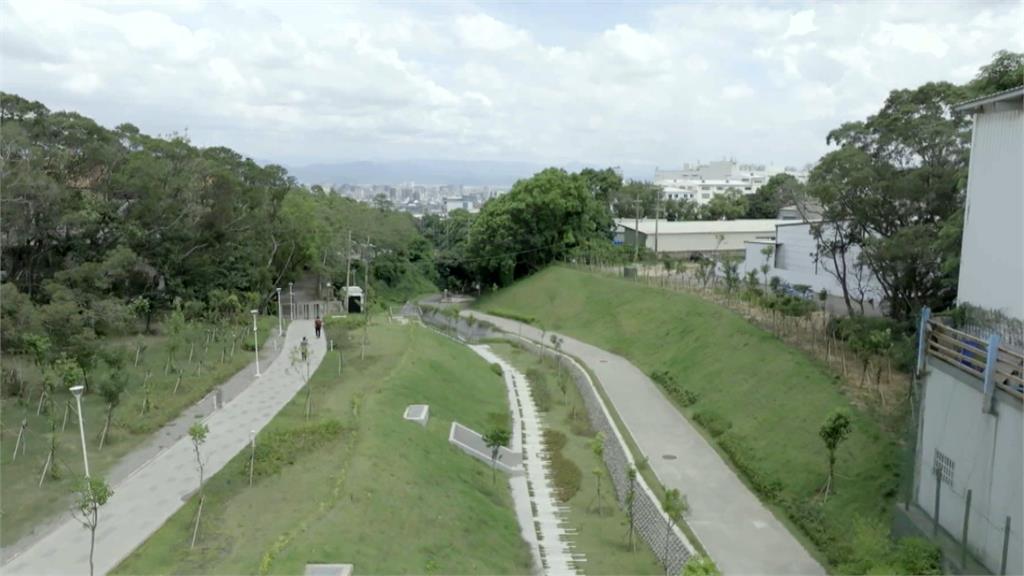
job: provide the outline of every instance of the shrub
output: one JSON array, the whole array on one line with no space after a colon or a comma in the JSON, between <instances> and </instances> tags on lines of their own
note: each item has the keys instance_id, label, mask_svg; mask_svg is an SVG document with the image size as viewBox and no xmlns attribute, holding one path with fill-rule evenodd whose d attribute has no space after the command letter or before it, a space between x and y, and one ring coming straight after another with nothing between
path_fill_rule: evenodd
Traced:
<instances>
[{"instance_id":1,"label":"shrub","mask_svg":"<svg viewBox=\"0 0 1024 576\"><path fill-rule=\"evenodd\" d=\"M258 436L256 442L254 476L263 477L274 475L287 466L294 464L299 457L340 436L344 428L338 420L329 420L321 423L303 425L288 429L271 431ZM247 459L243 459L242 471L247 477L249 472L249 463Z\"/></svg>"},{"instance_id":2,"label":"shrub","mask_svg":"<svg viewBox=\"0 0 1024 576\"><path fill-rule=\"evenodd\" d=\"M485 312L491 315L505 318L521 322L532 325L536 323L536 319L531 316L521 314L511 311L500 309L495 309L487 309Z\"/></svg>"},{"instance_id":3,"label":"shrub","mask_svg":"<svg viewBox=\"0 0 1024 576\"><path fill-rule=\"evenodd\" d=\"M689 559L685 565L682 572L682 576L720 576L721 574L714 562L709 557L698 554Z\"/></svg>"},{"instance_id":4,"label":"shrub","mask_svg":"<svg viewBox=\"0 0 1024 576\"><path fill-rule=\"evenodd\" d=\"M720 414L711 410L698 410L693 415L693 419L706 430L713 437L717 438L729 430L732 426L730 421Z\"/></svg>"},{"instance_id":5,"label":"shrub","mask_svg":"<svg viewBox=\"0 0 1024 576\"><path fill-rule=\"evenodd\" d=\"M666 370L657 370L650 373L650 378L661 386L666 393L681 406L688 407L693 405L699 400L699 396L694 392L679 385L672 374Z\"/></svg>"},{"instance_id":6,"label":"shrub","mask_svg":"<svg viewBox=\"0 0 1024 576\"><path fill-rule=\"evenodd\" d=\"M937 545L927 540L920 538L904 538L898 542L894 555L896 563L900 571L905 574L936 575L943 574L941 552Z\"/></svg>"},{"instance_id":7,"label":"shrub","mask_svg":"<svg viewBox=\"0 0 1024 576\"><path fill-rule=\"evenodd\" d=\"M12 397L21 396L26 386L24 381L20 373L17 369L13 367L9 369L0 371L0 394L4 397Z\"/></svg>"},{"instance_id":8,"label":"shrub","mask_svg":"<svg viewBox=\"0 0 1024 576\"><path fill-rule=\"evenodd\" d=\"M761 496L770 501L780 503L782 499L783 484L778 479L772 478L759 467L754 453L737 433L727 433L718 438L719 444L733 463L743 474L752 486Z\"/></svg>"},{"instance_id":9,"label":"shrub","mask_svg":"<svg viewBox=\"0 0 1024 576\"><path fill-rule=\"evenodd\" d=\"M499 376L503 376L503 370L500 364L498 363L492 363L490 366L491 371L495 373L495 374Z\"/></svg>"},{"instance_id":10,"label":"shrub","mask_svg":"<svg viewBox=\"0 0 1024 576\"><path fill-rule=\"evenodd\" d=\"M561 502L567 502L579 492L582 480L582 471L574 462L565 457L562 451L567 442L567 437L559 431L548 429L544 431L544 443L550 459L552 477L558 497Z\"/></svg>"}]
</instances>

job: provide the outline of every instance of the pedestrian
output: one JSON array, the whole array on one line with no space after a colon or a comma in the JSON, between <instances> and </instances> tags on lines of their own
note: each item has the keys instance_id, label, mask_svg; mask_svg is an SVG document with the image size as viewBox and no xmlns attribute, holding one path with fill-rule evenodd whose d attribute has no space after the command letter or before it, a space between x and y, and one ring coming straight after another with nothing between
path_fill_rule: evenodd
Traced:
<instances>
[{"instance_id":1,"label":"pedestrian","mask_svg":"<svg viewBox=\"0 0 1024 576\"><path fill-rule=\"evenodd\" d=\"M314 324L316 337L319 339L321 335L322 323L322 322L319 316L316 316Z\"/></svg>"},{"instance_id":2,"label":"pedestrian","mask_svg":"<svg viewBox=\"0 0 1024 576\"><path fill-rule=\"evenodd\" d=\"M304 335L301 341L300 346L301 357L304 362L308 359L308 354L309 344L307 339Z\"/></svg>"}]
</instances>

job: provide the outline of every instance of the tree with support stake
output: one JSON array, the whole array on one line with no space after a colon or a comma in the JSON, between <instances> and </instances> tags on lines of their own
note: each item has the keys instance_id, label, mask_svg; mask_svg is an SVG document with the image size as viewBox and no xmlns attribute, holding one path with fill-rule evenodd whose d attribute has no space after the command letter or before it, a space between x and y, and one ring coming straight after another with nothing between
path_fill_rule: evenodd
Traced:
<instances>
[{"instance_id":1,"label":"tree with support stake","mask_svg":"<svg viewBox=\"0 0 1024 576\"><path fill-rule=\"evenodd\" d=\"M79 485L75 492L77 499L71 513L85 528L90 529L90 550L89 554L90 576L92 576L94 569L95 536L99 521L99 508L105 505L114 492L102 478L93 478L85 477Z\"/></svg>"},{"instance_id":2,"label":"tree with support stake","mask_svg":"<svg viewBox=\"0 0 1024 576\"><path fill-rule=\"evenodd\" d=\"M635 515L636 485L637 472L636 468L631 466L627 472L628 482L628 486L625 499L625 503L627 510L629 524L628 535L628 543L630 550L635 552L635 541L634 537L635 531Z\"/></svg>"},{"instance_id":3,"label":"tree with support stake","mask_svg":"<svg viewBox=\"0 0 1024 576\"><path fill-rule=\"evenodd\" d=\"M836 451L841 443L849 436L851 429L851 422L845 412L841 410L836 410L828 417L819 430L819 435L825 444L828 454L828 474L826 482L821 492L826 501L830 493L835 491L834 486L834 472Z\"/></svg>"},{"instance_id":4,"label":"tree with support stake","mask_svg":"<svg viewBox=\"0 0 1024 576\"><path fill-rule=\"evenodd\" d=\"M681 518L686 509L685 497L682 496L678 489L670 489L665 494L662 504L662 508L667 517L665 541L664 551L662 559L667 575L670 563L668 555L672 529L678 522Z\"/></svg>"},{"instance_id":5,"label":"tree with support stake","mask_svg":"<svg viewBox=\"0 0 1024 576\"><path fill-rule=\"evenodd\" d=\"M200 447L205 441L209 432L208 426L202 423L196 422L189 429L189 435L193 444L195 458L199 475L199 501L195 524L192 538L190 548L194 548L198 533L205 496L204 495L204 469L205 465L201 456Z\"/></svg>"},{"instance_id":6,"label":"tree with support stake","mask_svg":"<svg viewBox=\"0 0 1024 576\"><path fill-rule=\"evenodd\" d=\"M117 373L100 385L100 394L107 404L105 423L100 436L99 445L98 449L102 451L108 435L114 409L119 405L121 396L127 385L127 380L123 373Z\"/></svg>"},{"instance_id":7,"label":"tree with support stake","mask_svg":"<svg viewBox=\"0 0 1024 576\"><path fill-rule=\"evenodd\" d=\"M496 483L496 466L497 462L500 458L500 448L508 444L510 438L510 434L508 430L501 428L494 428L484 435L482 438L485 444L491 451L492 483Z\"/></svg>"},{"instance_id":8,"label":"tree with support stake","mask_svg":"<svg viewBox=\"0 0 1024 576\"><path fill-rule=\"evenodd\" d=\"M601 493L601 480L604 474L603 463L603 458L605 438L604 433L599 431L591 443L591 450L601 463L592 470L596 483L596 507L598 515L602 515L603 511Z\"/></svg>"}]
</instances>

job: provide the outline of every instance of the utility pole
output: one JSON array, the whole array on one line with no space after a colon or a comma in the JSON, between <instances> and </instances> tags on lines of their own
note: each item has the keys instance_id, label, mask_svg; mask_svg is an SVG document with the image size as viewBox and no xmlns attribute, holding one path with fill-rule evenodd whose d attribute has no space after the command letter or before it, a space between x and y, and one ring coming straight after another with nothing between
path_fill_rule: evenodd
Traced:
<instances>
[{"instance_id":1,"label":"utility pole","mask_svg":"<svg viewBox=\"0 0 1024 576\"><path fill-rule=\"evenodd\" d=\"M658 228L660 216L660 207L661 195L662 191L659 186L656 190L656 203L655 226L655 237L654 242L655 256L659 255L658 254L658 241L659 237Z\"/></svg>"},{"instance_id":2,"label":"utility pole","mask_svg":"<svg viewBox=\"0 0 1024 576\"><path fill-rule=\"evenodd\" d=\"M346 249L346 291L351 284L350 280L351 272L351 241L352 243L351 234L352 236L351 229L348 233L348 239ZM346 298L347 300L347 293Z\"/></svg>"},{"instance_id":3,"label":"utility pole","mask_svg":"<svg viewBox=\"0 0 1024 576\"><path fill-rule=\"evenodd\" d=\"M634 262L638 262L639 250L639 237L640 231L639 232L640 209L641 203L639 189L637 192L635 203L635 222L634 245Z\"/></svg>"},{"instance_id":4,"label":"utility pole","mask_svg":"<svg viewBox=\"0 0 1024 576\"><path fill-rule=\"evenodd\" d=\"M364 324L363 337L361 349L361 359L365 358L365 350L367 342L368 332L368 326L370 318L369 297L369 277L370 259L364 255L364 287L363 296ZM370 243L369 235L367 236L366 243L366 249L369 253Z\"/></svg>"}]
</instances>

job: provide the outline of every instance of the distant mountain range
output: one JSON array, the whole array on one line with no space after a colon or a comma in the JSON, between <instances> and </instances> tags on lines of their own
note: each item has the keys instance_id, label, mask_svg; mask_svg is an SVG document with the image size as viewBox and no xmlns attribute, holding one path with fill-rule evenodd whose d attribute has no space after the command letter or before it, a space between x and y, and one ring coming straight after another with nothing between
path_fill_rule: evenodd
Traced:
<instances>
[{"instance_id":1,"label":"distant mountain range","mask_svg":"<svg viewBox=\"0 0 1024 576\"><path fill-rule=\"evenodd\" d=\"M447 184L489 186L509 186L519 179L526 178L549 166L530 162L510 161L413 160L394 161L362 161L314 164L288 167L289 172L305 184L338 185L344 184L363 185L394 185L411 182L424 185L442 185ZM653 175L653 167L634 166L625 168L626 178L650 179ZM558 166L571 171L578 171L588 166L580 162Z\"/></svg>"}]
</instances>

